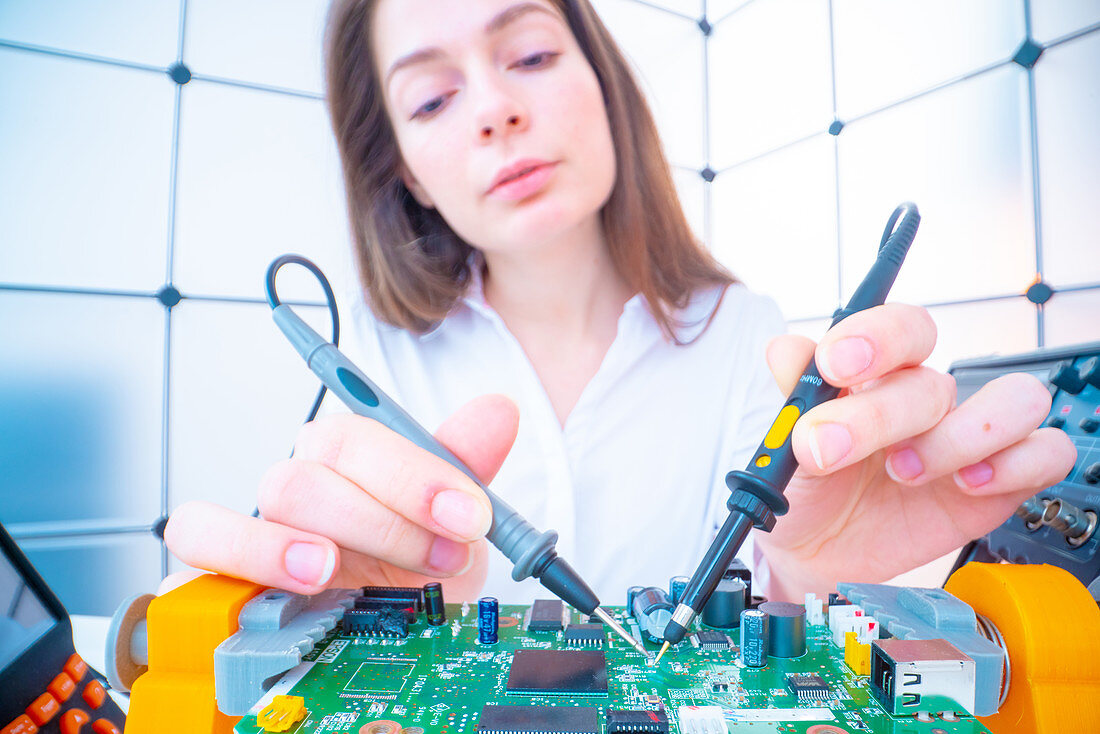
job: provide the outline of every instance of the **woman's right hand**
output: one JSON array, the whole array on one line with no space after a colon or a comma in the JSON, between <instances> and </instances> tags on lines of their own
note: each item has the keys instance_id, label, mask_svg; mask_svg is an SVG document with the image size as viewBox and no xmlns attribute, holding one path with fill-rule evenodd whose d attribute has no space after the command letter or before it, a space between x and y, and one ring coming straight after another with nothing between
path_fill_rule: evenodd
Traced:
<instances>
[{"instance_id":1,"label":"woman's right hand","mask_svg":"<svg viewBox=\"0 0 1100 734\"><path fill-rule=\"evenodd\" d=\"M261 481L259 495L261 519L241 515L218 505L199 501L183 504L172 513L164 534L168 549L188 565L303 594L315 594L327 588L351 588L364 585L417 586L439 579L448 598L459 600L476 598L484 584L487 568L487 544L483 537L491 525L491 506L485 493L464 473L373 420L350 414L324 416L302 427L292 457L273 466ZM493 478L513 444L518 427L518 409L503 396L482 396L459 408L438 430L434 436L464 462L487 484Z\"/></svg>"}]
</instances>

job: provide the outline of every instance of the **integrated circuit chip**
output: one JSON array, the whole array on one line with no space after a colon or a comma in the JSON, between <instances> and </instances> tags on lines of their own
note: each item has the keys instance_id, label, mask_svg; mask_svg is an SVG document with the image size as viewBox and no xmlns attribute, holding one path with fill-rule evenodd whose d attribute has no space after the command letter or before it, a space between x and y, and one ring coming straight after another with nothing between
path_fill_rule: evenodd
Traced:
<instances>
[{"instance_id":1,"label":"integrated circuit chip","mask_svg":"<svg viewBox=\"0 0 1100 734\"><path fill-rule=\"evenodd\" d=\"M595 647L602 646L605 638L605 632L602 624L571 624L566 627L564 634L564 641L569 645Z\"/></svg>"},{"instance_id":2,"label":"integrated circuit chip","mask_svg":"<svg viewBox=\"0 0 1100 734\"><path fill-rule=\"evenodd\" d=\"M410 603L406 606L392 603L371 601L365 597L359 596L354 601L354 609L381 611L385 611L403 615L407 624L414 624L417 620L417 613L414 606Z\"/></svg>"},{"instance_id":3,"label":"integrated circuit chip","mask_svg":"<svg viewBox=\"0 0 1100 734\"><path fill-rule=\"evenodd\" d=\"M787 685L800 701L816 701L823 700L829 697L831 693L831 687L819 674L791 674L787 676Z\"/></svg>"},{"instance_id":4,"label":"integrated circuit chip","mask_svg":"<svg viewBox=\"0 0 1100 734\"><path fill-rule=\"evenodd\" d=\"M665 710L615 710L608 707L607 714L607 734L633 734L648 733L667 734L669 730L669 720Z\"/></svg>"},{"instance_id":5,"label":"integrated circuit chip","mask_svg":"<svg viewBox=\"0 0 1100 734\"><path fill-rule=\"evenodd\" d=\"M354 608L345 611L342 621L342 626L345 634L354 636L358 635L403 638L408 637L408 624L403 611L385 608L377 609L366 609Z\"/></svg>"},{"instance_id":6,"label":"integrated circuit chip","mask_svg":"<svg viewBox=\"0 0 1100 734\"><path fill-rule=\"evenodd\" d=\"M692 645L698 649L711 651L715 650L720 651L729 650L733 644L732 639L727 635L715 630L705 629L691 635L690 640Z\"/></svg>"},{"instance_id":7,"label":"integrated circuit chip","mask_svg":"<svg viewBox=\"0 0 1100 734\"><path fill-rule=\"evenodd\" d=\"M605 653L600 651L524 650L517 650L514 654L506 688L507 693L527 695L583 695L606 696L608 691L608 680Z\"/></svg>"},{"instance_id":8,"label":"integrated circuit chip","mask_svg":"<svg viewBox=\"0 0 1100 734\"><path fill-rule=\"evenodd\" d=\"M360 595L357 600L361 599L367 602L381 603L400 608L413 607L415 612L420 612L424 608L423 589L415 587L399 587L365 586L360 589Z\"/></svg>"},{"instance_id":9,"label":"integrated circuit chip","mask_svg":"<svg viewBox=\"0 0 1100 734\"><path fill-rule=\"evenodd\" d=\"M530 620L528 626L528 631L559 631L563 629L564 604L560 599L553 600L535 600L531 608Z\"/></svg>"},{"instance_id":10,"label":"integrated circuit chip","mask_svg":"<svg viewBox=\"0 0 1100 734\"><path fill-rule=\"evenodd\" d=\"M599 734L598 710L594 707L486 705L482 709L476 729L480 734Z\"/></svg>"}]
</instances>

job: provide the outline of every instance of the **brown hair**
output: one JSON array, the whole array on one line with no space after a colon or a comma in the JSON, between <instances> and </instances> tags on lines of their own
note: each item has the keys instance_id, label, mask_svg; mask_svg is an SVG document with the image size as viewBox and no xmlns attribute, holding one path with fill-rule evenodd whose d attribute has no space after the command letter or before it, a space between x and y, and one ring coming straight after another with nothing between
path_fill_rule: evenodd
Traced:
<instances>
[{"instance_id":1,"label":"brown hair","mask_svg":"<svg viewBox=\"0 0 1100 734\"><path fill-rule=\"evenodd\" d=\"M397 173L401 155L386 111L370 45L371 15L377 0L334 0L329 13L325 55L328 105L343 167L352 233L361 279L373 311L384 322L422 333L444 318L465 290L469 276L467 261L473 247L456 235L437 211L419 206ZM695 238L683 214L651 113L621 51L587 0L551 0L564 17L598 79L607 110L616 158L616 182L600 214L613 263L631 288L643 293L666 337L678 343L676 328L684 326L672 313L686 306L693 293L708 286L728 285L735 280Z\"/></svg>"}]
</instances>

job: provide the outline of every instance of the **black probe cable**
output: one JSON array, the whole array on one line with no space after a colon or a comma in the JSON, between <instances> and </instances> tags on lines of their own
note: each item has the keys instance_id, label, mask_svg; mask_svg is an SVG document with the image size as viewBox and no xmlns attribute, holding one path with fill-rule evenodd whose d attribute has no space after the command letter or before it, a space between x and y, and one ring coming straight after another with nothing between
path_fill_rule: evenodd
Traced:
<instances>
[{"instance_id":1,"label":"black probe cable","mask_svg":"<svg viewBox=\"0 0 1100 734\"><path fill-rule=\"evenodd\" d=\"M317 265L305 257L294 254L285 254L271 262L266 272L265 287L266 300L272 310L283 305L277 293L276 280L277 273L284 265L291 264L301 265L310 271L319 282L323 290L332 325L332 336L330 341L334 346L338 346L340 334L340 322L336 299L332 288L327 278ZM314 401L302 425L314 421L327 391L327 387L323 382L317 393ZM259 507L255 507L251 517L260 517ZM293 456L293 449L289 455Z\"/></svg>"},{"instance_id":2,"label":"black probe cable","mask_svg":"<svg viewBox=\"0 0 1100 734\"><path fill-rule=\"evenodd\" d=\"M729 472L724 480L732 494L726 505L730 512L688 584L664 632L665 641L658 656L658 661L671 645L679 643L685 635L692 620L701 611L752 528L770 532L778 517L788 512L789 504L783 494L797 466L790 439L795 423L803 414L819 404L836 397L840 389L825 382L817 368L815 360L811 360L746 468ZM883 304L919 227L920 216L915 204L906 201L894 210L883 233L875 262L845 307L834 312L830 329L853 313Z\"/></svg>"},{"instance_id":3,"label":"black probe cable","mask_svg":"<svg viewBox=\"0 0 1100 734\"><path fill-rule=\"evenodd\" d=\"M456 456L439 442L395 401L376 385L332 343L322 338L287 306L278 302L274 287L275 272L284 264L292 262L306 266L321 282L330 298L332 290L318 267L301 256L287 255L275 260L268 269L267 280L268 299L275 322L321 382L356 414L376 420L410 441L463 471L485 492L492 506L493 520L486 537L513 563L512 578L517 581L532 576L554 594L586 614L594 614L636 650L651 659L653 655L601 607L598 597L570 565L556 553L557 532L551 531L540 533L513 508L496 495ZM335 313L334 298L329 307Z\"/></svg>"},{"instance_id":4,"label":"black probe cable","mask_svg":"<svg viewBox=\"0 0 1100 734\"><path fill-rule=\"evenodd\" d=\"M339 346L340 324L338 309L334 292L327 278L317 265L305 257L294 254L286 254L277 258L269 265L266 275L265 289L266 299L272 310L283 304L277 295L276 276L280 268L288 264L295 264L303 266L311 272L319 282L323 290L332 325L332 336L330 340L334 346ZM315 418L327 391L327 386L322 383L304 423L309 423Z\"/></svg>"}]
</instances>

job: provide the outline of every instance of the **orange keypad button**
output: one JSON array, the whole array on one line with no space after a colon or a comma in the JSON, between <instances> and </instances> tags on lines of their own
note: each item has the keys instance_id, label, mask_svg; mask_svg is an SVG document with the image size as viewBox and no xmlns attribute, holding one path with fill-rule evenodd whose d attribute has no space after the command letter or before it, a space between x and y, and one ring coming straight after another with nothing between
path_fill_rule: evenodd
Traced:
<instances>
[{"instance_id":1,"label":"orange keypad button","mask_svg":"<svg viewBox=\"0 0 1100 734\"><path fill-rule=\"evenodd\" d=\"M41 726L50 721L60 710L60 703L49 693L44 693L36 699L25 711L26 714L36 725Z\"/></svg>"},{"instance_id":2,"label":"orange keypad button","mask_svg":"<svg viewBox=\"0 0 1100 734\"><path fill-rule=\"evenodd\" d=\"M97 719L92 725L93 734L121 734L120 729L112 722L106 719Z\"/></svg>"},{"instance_id":3,"label":"orange keypad button","mask_svg":"<svg viewBox=\"0 0 1100 734\"><path fill-rule=\"evenodd\" d=\"M79 734L86 723L90 722L90 717L88 713L80 709L71 709L63 714L59 721L61 734Z\"/></svg>"},{"instance_id":4,"label":"orange keypad button","mask_svg":"<svg viewBox=\"0 0 1100 734\"><path fill-rule=\"evenodd\" d=\"M68 700L76 689L76 684L68 674L64 673L60 673L49 685L46 690L51 694L60 702L64 702Z\"/></svg>"},{"instance_id":5,"label":"orange keypad button","mask_svg":"<svg viewBox=\"0 0 1100 734\"><path fill-rule=\"evenodd\" d=\"M0 729L0 734L34 734L38 732L38 728L31 719L25 715L21 715L14 720L2 729Z\"/></svg>"},{"instance_id":6,"label":"orange keypad button","mask_svg":"<svg viewBox=\"0 0 1100 734\"><path fill-rule=\"evenodd\" d=\"M64 672L71 677L73 681L80 682L86 673L88 666L79 655L74 653L69 658L63 668Z\"/></svg>"},{"instance_id":7,"label":"orange keypad button","mask_svg":"<svg viewBox=\"0 0 1100 734\"><path fill-rule=\"evenodd\" d=\"M92 708L99 708L103 703L106 698L107 694L101 683L97 680L93 679L83 688L82 696L87 705Z\"/></svg>"}]
</instances>

